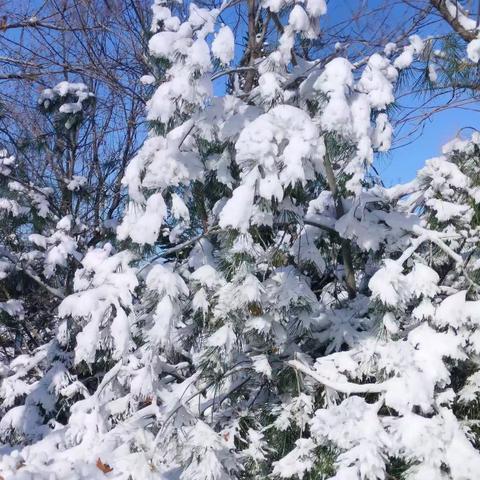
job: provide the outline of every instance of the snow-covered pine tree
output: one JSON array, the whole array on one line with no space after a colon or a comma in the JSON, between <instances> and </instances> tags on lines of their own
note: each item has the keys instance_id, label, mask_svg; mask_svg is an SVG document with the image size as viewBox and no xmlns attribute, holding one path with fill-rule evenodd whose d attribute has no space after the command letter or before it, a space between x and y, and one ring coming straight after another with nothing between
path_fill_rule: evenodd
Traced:
<instances>
[{"instance_id":1,"label":"snow-covered pine tree","mask_svg":"<svg viewBox=\"0 0 480 480\"><path fill-rule=\"evenodd\" d=\"M86 179L70 171L63 173L63 159L73 156L84 118L95 97L84 84L63 81L53 88L43 90L38 101L40 109L52 124L51 138L57 158L50 162L49 171L31 175L26 164L18 161L5 150L0 153L0 217L2 236L0 243L0 276L3 281L1 309L2 321L3 350L0 354L6 363L14 356L27 352L49 340L54 335L55 325L51 312L58 306L58 301L70 293L73 274L82 256L81 252L88 240L87 228L75 214L79 209ZM14 316L20 316L21 322L15 321Z\"/></svg>"},{"instance_id":2,"label":"snow-covered pine tree","mask_svg":"<svg viewBox=\"0 0 480 480\"><path fill-rule=\"evenodd\" d=\"M341 329L350 349L340 349L342 341L327 331L325 337L336 345L337 353L319 358L313 363L295 360L291 364L325 389L326 406L316 411L310 421L313 447L335 447L340 454L336 459L336 478L367 478L450 479L474 479L480 464L476 419L478 412L478 369L476 339L478 328L478 285L475 280L478 268L475 259L478 254L478 135L474 134L471 140L456 139L445 146L441 157L429 159L412 182L387 189L376 186L371 193L396 203L396 213L410 222L408 246L383 259L383 266L374 273L368 283L371 294L367 310L353 312L348 318L349 330ZM330 315L333 326L341 310ZM347 396L339 403L339 393ZM297 455L306 455L300 447Z\"/></svg>"},{"instance_id":3,"label":"snow-covered pine tree","mask_svg":"<svg viewBox=\"0 0 480 480\"><path fill-rule=\"evenodd\" d=\"M304 4L266 0L259 5L257 20L275 19L282 25L277 42L267 41L261 20L248 58L232 69L229 93L214 97L211 85L215 64L227 65L235 59L235 35L220 19L231 3L213 11L190 4L184 20L176 5L157 0L154 4L150 53L157 82L147 113L152 126L148 139L130 164L124 178L130 200L117 234L121 243L94 248L82 255L73 283L74 292L59 304L56 337L30 354L3 364L0 475L10 479L78 479L246 480L272 478L386 479L390 478L472 480L478 470L475 426L468 420L477 399L476 300L477 141L451 143L442 158L430 160L412 183L386 189L370 173L374 152L388 150L392 131L387 114L399 69L409 66L424 44L415 37L390 59L378 52L355 64L340 55L313 61L297 58L294 50L299 38L313 38L326 8L324 0L308 0ZM12 162L4 160L0 168L8 170Z\"/></svg>"}]
</instances>

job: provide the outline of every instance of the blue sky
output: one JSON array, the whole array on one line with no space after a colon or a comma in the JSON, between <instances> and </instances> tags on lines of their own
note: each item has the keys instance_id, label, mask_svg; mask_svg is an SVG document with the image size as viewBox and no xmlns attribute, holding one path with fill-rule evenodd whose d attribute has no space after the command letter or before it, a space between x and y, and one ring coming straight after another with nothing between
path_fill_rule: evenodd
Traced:
<instances>
[{"instance_id":1,"label":"blue sky","mask_svg":"<svg viewBox=\"0 0 480 480\"><path fill-rule=\"evenodd\" d=\"M451 109L436 114L424 123L422 134L411 144L392 149L388 155L377 158L375 165L387 187L398 182L404 182L413 178L417 170L423 166L425 160L440 155L442 145L450 140L464 127L480 127L480 115L479 111L463 109ZM470 132L462 132L464 136Z\"/></svg>"}]
</instances>

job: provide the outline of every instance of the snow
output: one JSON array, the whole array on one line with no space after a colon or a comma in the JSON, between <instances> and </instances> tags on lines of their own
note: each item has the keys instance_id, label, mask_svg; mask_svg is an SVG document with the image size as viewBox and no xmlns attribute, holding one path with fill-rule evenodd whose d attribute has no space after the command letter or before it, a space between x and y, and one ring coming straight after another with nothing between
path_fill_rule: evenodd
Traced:
<instances>
[{"instance_id":1,"label":"snow","mask_svg":"<svg viewBox=\"0 0 480 480\"><path fill-rule=\"evenodd\" d=\"M480 59L480 39L475 39L468 43L467 48L467 53L468 57L472 62L477 63Z\"/></svg>"},{"instance_id":2,"label":"snow","mask_svg":"<svg viewBox=\"0 0 480 480\"><path fill-rule=\"evenodd\" d=\"M412 46L414 50L417 55L422 53L425 47L425 46L424 42L419 35L413 35L409 37L410 46L411 45Z\"/></svg>"},{"instance_id":3,"label":"snow","mask_svg":"<svg viewBox=\"0 0 480 480\"><path fill-rule=\"evenodd\" d=\"M435 64L431 63L429 63L428 68L428 76L429 80L433 83L436 83L438 79L438 75L437 70Z\"/></svg>"},{"instance_id":4,"label":"snow","mask_svg":"<svg viewBox=\"0 0 480 480\"><path fill-rule=\"evenodd\" d=\"M238 187L234 190L231 198L227 202L220 213L219 222L220 227L224 228L229 227L237 228L242 232L246 232L250 226L250 222L253 212L254 189L252 185L245 184Z\"/></svg>"},{"instance_id":5,"label":"snow","mask_svg":"<svg viewBox=\"0 0 480 480\"><path fill-rule=\"evenodd\" d=\"M403 51L395 60L393 64L395 68L399 69L400 70L410 67L414 60L414 49L410 47L412 46L406 46L408 47L404 47Z\"/></svg>"},{"instance_id":6,"label":"snow","mask_svg":"<svg viewBox=\"0 0 480 480\"><path fill-rule=\"evenodd\" d=\"M174 193L171 197L172 206L171 207L171 212L174 218L178 219L182 218L188 221L190 217L189 211L187 206L184 202L180 196Z\"/></svg>"},{"instance_id":7,"label":"snow","mask_svg":"<svg viewBox=\"0 0 480 480\"><path fill-rule=\"evenodd\" d=\"M1 149L3 150L0 150L0 175L9 175L11 172L11 167L14 165L15 161L15 157L13 156L9 156L7 151L5 149Z\"/></svg>"},{"instance_id":8,"label":"snow","mask_svg":"<svg viewBox=\"0 0 480 480\"><path fill-rule=\"evenodd\" d=\"M259 80L259 84L258 88L262 97L267 101L273 101L282 99L283 95L283 91L281 85L282 77L274 72L265 72L260 76Z\"/></svg>"},{"instance_id":9,"label":"snow","mask_svg":"<svg viewBox=\"0 0 480 480\"><path fill-rule=\"evenodd\" d=\"M332 60L326 65L324 70L314 85L314 88L328 94L335 96L345 95L350 87L353 85L353 74L352 76L353 65L346 59L340 57Z\"/></svg>"},{"instance_id":10,"label":"snow","mask_svg":"<svg viewBox=\"0 0 480 480\"><path fill-rule=\"evenodd\" d=\"M268 113L259 117L241 132L236 144L237 160L243 171L249 172L246 176L250 178L256 174L251 169L253 163L258 162L265 174L259 181L258 189L261 196L268 200L273 196L279 200L283 199L283 187L298 181L303 182L307 179L311 178L315 170L320 170L324 148L322 139L319 137L317 128L308 116L302 110L286 105L281 105L274 108ZM281 169L280 176L277 171L279 165ZM276 164L274 157L279 157ZM287 139L289 138L288 144L284 145Z\"/></svg>"},{"instance_id":11,"label":"snow","mask_svg":"<svg viewBox=\"0 0 480 480\"><path fill-rule=\"evenodd\" d=\"M19 205L17 201L4 198L0 198L0 215L11 214L14 218L24 214L28 213L29 209L27 207L23 207Z\"/></svg>"},{"instance_id":12,"label":"snow","mask_svg":"<svg viewBox=\"0 0 480 480\"><path fill-rule=\"evenodd\" d=\"M453 3L451 0L445 0L445 5L447 8L450 15L457 20L464 29L469 30L476 30L477 26L476 22L468 16L466 12L458 2Z\"/></svg>"},{"instance_id":13,"label":"snow","mask_svg":"<svg viewBox=\"0 0 480 480\"><path fill-rule=\"evenodd\" d=\"M0 302L0 310L4 312L13 317L17 317L23 320L24 314L24 310L22 301L18 300L11 299L4 302Z\"/></svg>"},{"instance_id":14,"label":"snow","mask_svg":"<svg viewBox=\"0 0 480 480\"><path fill-rule=\"evenodd\" d=\"M369 282L369 287L372 292L373 297L377 298L387 305L395 305L400 304L404 301L404 297L407 286L405 279L402 273L402 266L393 260L389 259L385 261L384 267L378 270L372 277Z\"/></svg>"},{"instance_id":15,"label":"snow","mask_svg":"<svg viewBox=\"0 0 480 480\"><path fill-rule=\"evenodd\" d=\"M191 275L191 280L199 282L199 284L207 288L211 289L216 287L221 286L225 283L222 276L220 274L215 268L210 265L203 265L196 269Z\"/></svg>"},{"instance_id":16,"label":"snow","mask_svg":"<svg viewBox=\"0 0 480 480\"><path fill-rule=\"evenodd\" d=\"M313 468L314 460L314 452L315 445L311 439L304 439L300 438L295 443L294 449L280 460L274 464L273 474L281 478L290 478L297 475L299 478L303 478L305 473L309 471Z\"/></svg>"},{"instance_id":17,"label":"snow","mask_svg":"<svg viewBox=\"0 0 480 480\"><path fill-rule=\"evenodd\" d=\"M402 53L395 59L393 64L395 68L400 70L405 69L411 66L416 56L421 55L425 47L424 41L417 35L413 35L409 37L409 44L404 47Z\"/></svg>"},{"instance_id":18,"label":"snow","mask_svg":"<svg viewBox=\"0 0 480 480\"><path fill-rule=\"evenodd\" d=\"M48 109L53 102L61 102L61 104L58 108L59 112L67 115L81 113L84 107L84 102L92 99L95 97L95 93L89 91L87 85L80 83L73 83L66 81L62 81L56 85L53 89L47 89L43 90L38 100L39 105L41 105L45 108ZM71 126L71 120L66 119L65 126L68 130ZM76 98L76 101L63 101L71 98Z\"/></svg>"},{"instance_id":19,"label":"snow","mask_svg":"<svg viewBox=\"0 0 480 480\"><path fill-rule=\"evenodd\" d=\"M236 340L235 334L231 325L224 325L217 330L214 334L209 337L207 341L207 345L214 347L223 347L227 350L230 350L233 346Z\"/></svg>"},{"instance_id":20,"label":"snow","mask_svg":"<svg viewBox=\"0 0 480 480\"><path fill-rule=\"evenodd\" d=\"M385 46L384 48L384 52L387 57L389 57L397 50L397 46L396 44L392 42L388 42Z\"/></svg>"},{"instance_id":21,"label":"snow","mask_svg":"<svg viewBox=\"0 0 480 480\"><path fill-rule=\"evenodd\" d=\"M268 8L273 12L278 13L283 7L292 3L291 1L287 0L262 0L262 5L264 8Z\"/></svg>"},{"instance_id":22,"label":"snow","mask_svg":"<svg viewBox=\"0 0 480 480\"><path fill-rule=\"evenodd\" d=\"M253 362L253 367L255 371L264 375L269 378L271 377L272 373L272 368L270 364L266 355L261 354L259 355L253 356L251 357Z\"/></svg>"},{"instance_id":23,"label":"snow","mask_svg":"<svg viewBox=\"0 0 480 480\"><path fill-rule=\"evenodd\" d=\"M398 333L399 332L399 328L394 315L392 312L388 312L383 316L382 321L383 325L388 332L392 335L394 335Z\"/></svg>"},{"instance_id":24,"label":"snow","mask_svg":"<svg viewBox=\"0 0 480 480\"><path fill-rule=\"evenodd\" d=\"M310 28L310 24L308 16L304 8L297 4L293 8L290 13L288 22L295 31L306 31Z\"/></svg>"},{"instance_id":25,"label":"snow","mask_svg":"<svg viewBox=\"0 0 480 480\"><path fill-rule=\"evenodd\" d=\"M436 216L438 220L442 222L450 220L455 217L466 217L467 221L472 217L473 213L469 205L463 205L453 204L450 202L440 200L432 198L427 201L426 205L436 211Z\"/></svg>"},{"instance_id":26,"label":"snow","mask_svg":"<svg viewBox=\"0 0 480 480\"><path fill-rule=\"evenodd\" d=\"M177 41L178 36L177 32L160 32L155 34L149 41L149 49L155 56L168 58L171 51L173 50L175 42Z\"/></svg>"},{"instance_id":27,"label":"snow","mask_svg":"<svg viewBox=\"0 0 480 480\"><path fill-rule=\"evenodd\" d=\"M327 13L327 5L325 1L326 0L307 0L306 5L307 10L309 14L313 17L318 17Z\"/></svg>"},{"instance_id":28,"label":"snow","mask_svg":"<svg viewBox=\"0 0 480 480\"><path fill-rule=\"evenodd\" d=\"M393 133L393 129L388 119L388 116L384 113L380 113L376 118L376 122L375 129L373 137L373 145L378 151L382 152L389 151L391 146Z\"/></svg>"},{"instance_id":29,"label":"snow","mask_svg":"<svg viewBox=\"0 0 480 480\"><path fill-rule=\"evenodd\" d=\"M154 76L152 75L142 75L144 76L140 77L140 82L144 85L150 85L154 84L156 80Z\"/></svg>"},{"instance_id":30,"label":"snow","mask_svg":"<svg viewBox=\"0 0 480 480\"><path fill-rule=\"evenodd\" d=\"M311 422L312 435L320 442L330 442L343 453L339 457L336 478L357 478L361 475L372 478L381 478L385 471L385 465L382 455L382 450L389 441L387 434L377 417L377 404L367 404L362 398L354 396L346 399L340 405L327 409L317 410ZM362 465L361 472L358 467L354 466L357 462Z\"/></svg>"},{"instance_id":31,"label":"snow","mask_svg":"<svg viewBox=\"0 0 480 480\"><path fill-rule=\"evenodd\" d=\"M396 79L396 73L391 69L390 62L385 58L378 54L374 54L369 58L367 66L364 70L358 85L359 90L367 94L370 106L376 109L382 110L394 101L393 88L392 81Z\"/></svg>"},{"instance_id":32,"label":"snow","mask_svg":"<svg viewBox=\"0 0 480 480\"><path fill-rule=\"evenodd\" d=\"M73 175L71 179L70 180L66 179L67 185L68 190L72 191L76 191L81 189L81 188L87 184L87 179L83 176L77 175Z\"/></svg>"},{"instance_id":33,"label":"snow","mask_svg":"<svg viewBox=\"0 0 480 480\"><path fill-rule=\"evenodd\" d=\"M215 36L215 37L212 43L212 54L217 58L224 64L229 64L233 60L234 56L234 52L235 42L233 33L229 26L223 25Z\"/></svg>"}]
</instances>

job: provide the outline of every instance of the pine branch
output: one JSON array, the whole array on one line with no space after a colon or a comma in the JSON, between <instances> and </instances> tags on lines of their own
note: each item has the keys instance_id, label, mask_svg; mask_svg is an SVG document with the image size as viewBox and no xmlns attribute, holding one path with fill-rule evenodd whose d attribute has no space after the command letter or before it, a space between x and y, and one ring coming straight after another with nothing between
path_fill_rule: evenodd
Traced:
<instances>
[{"instance_id":1,"label":"pine branch","mask_svg":"<svg viewBox=\"0 0 480 480\"><path fill-rule=\"evenodd\" d=\"M375 384L357 384L349 382L335 382L320 375L316 372L299 361L297 360L292 360L287 363L295 369L304 373L323 385L338 392L350 395L350 394L371 393L384 393L387 389L389 382L387 381Z\"/></svg>"},{"instance_id":2,"label":"pine branch","mask_svg":"<svg viewBox=\"0 0 480 480\"><path fill-rule=\"evenodd\" d=\"M60 299L64 299L65 295L63 291L50 286L42 281L34 272L27 267L23 266L20 260L15 256L3 248L0 248L0 256L4 256L14 263L17 268L22 271L30 278L43 288L56 297Z\"/></svg>"},{"instance_id":3,"label":"pine branch","mask_svg":"<svg viewBox=\"0 0 480 480\"><path fill-rule=\"evenodd\" d=\"M469 30L464 27L458 17L451 14L447 4L447 0L430 0L430 2L438 11L445 21L447 21L456 33L458 33L465 41L469 42L477 38L478 33L474 30ZM460 11L459 14L463 15ZM457 10L459 8L457 4Z\"/></svg>"},{"instance_id":4,"label":"pine branch","mask_svg":"<svg viewBox=\"0 0 480 480\"><path fill-rule=\"evenodd\" d=\"M347 239L341 238L341 250L344 268L345 268L345 282L349 297L350 299L355 298L357 291L356 287L355 272L354 272L351 246L351 242ZM340 197L332 165L328 155L326 154L324 158L324 163L327 180L335 205L337 219L339 219L345 214L344 210L341 197Z\"/></svg>"}]
</instances>

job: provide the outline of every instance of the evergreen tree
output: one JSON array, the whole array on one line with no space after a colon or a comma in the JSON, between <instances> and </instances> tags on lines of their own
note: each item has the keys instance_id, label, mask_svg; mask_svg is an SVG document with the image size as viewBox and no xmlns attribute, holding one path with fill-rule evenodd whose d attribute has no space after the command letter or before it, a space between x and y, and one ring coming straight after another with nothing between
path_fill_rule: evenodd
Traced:
<instances>
[{"instance_id":1,"label":"evergreen tree","mask_svg":"<svg viewBox=\"0 0 480 480\"><path fill-rule=\"evenodd\" d=\"M314 37L326 8L324 0L308 0L303 4L269 0L262 2L252 31L263 28L260 19L274 16L283 25L276 45L253 45L239 68L232 67L230 91L220 97L212 94L212 72L215 63L229 64L235 57L235 34L219 20L228 3L215 10L190 4L184 20L178 5L155 0L149 50L159 76L148 79L156 88L148 105L149 137L127 168L123 181L130 197L114 242L92 247L71 237L82 228L70 217L59 218L52 232L28 232L30 241L42 249L25 256L25 262L42 264L44 288L54 289L65 278L59 270L70 257L80 264L52 323L56 331L32 353L1 363L1 440L0 474L10 479L95 478L186 480L257 480L269 478L382 479L390 478L472 480L480 468L475 417L479 380L477 365L478 176L479 138L447 144L442 157L429 160L413 182L385 189L371 171L374 153L390 149L392 130L388 116L399 71L409 67L426 45L415 35L401 50L373 54L356 64L337 54L325 61L298 60L294 46ZM90 97L84 87L63 85L78 100L65 103L58 109L68 131ZM0 207L17 216L31 211L13 199L0 199ZM4 253L1 273L9 274L18 262ZM9 177L13 160L4 154L0 164L0 174ZM0 308L11 316L17 303L2 302ZM71 178L73 191L83 180ZM54 100L47 91L41 102Z\"/></svg>"}]
</instances>

